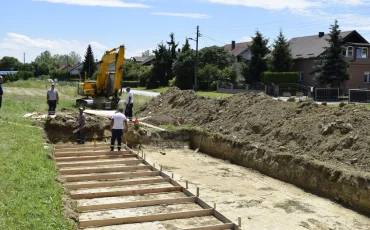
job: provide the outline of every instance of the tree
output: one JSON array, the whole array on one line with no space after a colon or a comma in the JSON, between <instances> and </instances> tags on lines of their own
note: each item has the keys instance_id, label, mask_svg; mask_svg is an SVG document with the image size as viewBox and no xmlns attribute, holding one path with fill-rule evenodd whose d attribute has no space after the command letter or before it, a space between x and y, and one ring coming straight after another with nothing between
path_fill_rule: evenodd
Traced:
<instances>
[{"instance_id":1,"label":"tree","mask_svg":"<svg viewBox=\"0 0 370 230\"><path fill-rule=\"evenodd\" d=\"M172 60L178 59L177 58L177 48L179 44L178 42L177 45L175 41L175 37L174 33L171 33L170 36L170 42L167 42L168 46L169 44L169 49L171 52L171 56Z\"/></svg>"},{"instance_id":2,"label":"tree","mask_svg":"<svg viewBox=\"0 0 370 230\"><path fill-rule=\"evenodd\" d=\"M204 67L208 64L212 64L217 66L219 69L223 69L231 65L235 62L235 57L231 54L226 51L222 47L212 46L213 47L208 47L204 48L199 51L199 68L203 68Z\"/></svg>"},{"instance_id":3,"label":"tree","mask_svg":"<svg viewBox=\"0 0 370 230\"><path fill-rule=\"evenodd\" d=\"M170 79L169 74L172 68L172 62L171 53L166 47L163 42L158 45L158 46L156 50L154 50L155 58L156 56L154 63L153 61L153 66L151 78L150 78L148 83L147 88L156 88L160 86L167 86Z\"/></svg>"},{"instance_id":4,"label":"tree","mask_svg":"<svg viewBox=\"0 0 370 230\"><path fill-rule=\"evenodd\" d=\"M153 55L153 53L149 50L147 50L142 53L142 57L148 57Z\"/></svg>"},{"instance_id":5,"label":"tree","mask_svg":"<svg viewBox=\"0 0 370 230\"><path fill-rule=\"evenodd\" d=\"M323 84L330 84L332 87L339 86L341 82L346 81L350 79L350 75L348 73L348 64L344 58L343 52L344 48L342 47L343 41L342 37L340 37L341 30L339 30L339 26L337 20L335 20L335 24L331 26L330 38L325 40L327 40L329 44L329 47L326 47L326 50L324 54L322 54L316 62L314 67L315 71L314 79Z\"/></svg>"},{"instance_id":6,"label":"tree","mask_svg":"<svg viewBox=\"0 0 370 230\"><path fill-rule=\"evenodd\" d=\"M27 63L23 64L20 68L20 70L27 71L34 73L35 73L35 68L32 64Z\"/></svg>"},{"instance_id":7,"label":"tree","mask_svg":"<svg viewBox=\"0 0 370 230\"><path fill-rule=\"evenodd\" d=\"M182 52L186 52L190 50L191 48L190 43L189 45L189 40L190 39L186 38L186 41L182 48Z\"/></svg>"},{"instance_id":8,"label":"tree","mask_svg":"<svg viewBox=\"0 0 370 230\"><path fill-rule=\"evenodd\" d=\"M19 69L21 64L17 58L5 56L0 61L0 71L15 71Z\"/></svg>"},{"instance_id":9,"label":"tree","mask_svg":"<svg viewBox=\"0 0 370 230\"><path fill-rule=\"evenodd\" d=\"M241 72L246 72L245 79L247 83L254 82L260 82L260 76L262 72L266 71L267 67L265 56L269 53L269 49L267 47L268 41L269 40L264 38L262 34L257 30L255 36L252 41L252 45L250 46L251 56L251 60L246 67L245 66L246 70Z\"/></svg>"},{"instance_id":10,"label":"tree","mask_svg":"<svg viewBox=\"0 0 370 230\"><path fill-rule=\"evenodd\" d=\"M53 64L53 61L52 56L50 52L50 51L47 50L43 52L35 58L35 62L39 64L43 63L47 63L48 65Z\"/></svg>"},{"instance_id":11,"label":"tree","mask_svg":"<svg viewBox=\"0 0 370 230\"><path fill-rule=\"evenodd\" d=\"M96 64L95 66L95 61L93 53L91 46L92 45L88 45L88 47L85 55L85 59L82 66L83 66L82 70L81 71L81 75L84 76L86 71L88 78L91 78L93 74L97 69Z\"/></svg>"},{"instance_id":12,"label":"tree","mask_svg":"<svg viewBox=\"0 0 370 230\"><path fill-rule=\"evenodd\" d=\"M191 50L188 50L188 51L180 53L177 60L174 62L173 69L174 75L176 76L175 85L181 89L183 90L188 89L193 89L195 73L195 51Z\"/></svg>"},{"instance_id":13,"label":"tree","mask_svg":"<svg viewBox=\"0 0 370 230\"><path fill-rule=\"evenodd\" d=\"M69 55L71 62L70 64L75 65L79 63L81 63L82 58L81 57L79 54L74 51L73 51L69 53Z\"/></svg>"},{"instance_id":14,"label":"tree","mask_svg":"<svg viewBox=\"0 0 370 230\"><path fill-rule=\"evenodd\" d=\"M16 75L17 75L18 80L29 80L27 79L32 78L34 77L34 73L30 71L25 71L22 70L18 71Z\"/></svg>"},{"instance_id":15,"label":"tree","mask_svg":"<svg viewBox=\"0 0 370 230\"><path fill-rule=\"evenodd\" d=\"M39 63L41 64L37 64L36 70L35 73L36 71L36 76L48 75L50 71L50 68L48 64L46 63Z\"/></svg>"},{"instance_id":16,"label":"tree","mask_svg":"<svg viewBox=\"0 0 370 230\"><path fill-rule=\"evenodd\" d=\"M277 38L273 46L272 56L269 64L269 68L271 72L289 72L292 70L293 64L293 60L289 43L288 42L285 38L281 29L279 35Z\"/></svg>"}]
</instances>

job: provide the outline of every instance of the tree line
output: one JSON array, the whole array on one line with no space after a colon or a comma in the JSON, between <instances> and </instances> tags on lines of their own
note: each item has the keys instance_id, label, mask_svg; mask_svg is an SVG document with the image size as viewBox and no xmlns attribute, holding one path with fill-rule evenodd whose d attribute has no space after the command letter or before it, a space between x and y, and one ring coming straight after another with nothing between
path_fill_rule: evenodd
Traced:
<instances>
[{"instance_id":1,"label":"tree line","mask_svg":"<svg viewBox=\"0 0 370 230\"><path fill-rule=\"evenodd\" d=\"M294 73L297 77L292 79L292 71L294 63L289 43L281 30L270 48L268 45L270 40L265 38L261 32L257 30L249 47L251 54L251 60L247 60L239 56L236 57L227 51L223 47L213 46L204 48L199 51L197 76L199 89L206 90L214 90L218 81L233 83L241 82L248 84L255 82L261 82L261 77L265 72L278 73L282 73L275 76L282 78L286 77L287 81L295 80L294 84L298 82L298 73ZM176 86L182 89L190 89L194 88L196 52L191 47L187 38L182 48L178 50L178 44L175 40L175 35L171 33L167 42L161 42L153 52L155 56L155 61L151 67L146 66L142 66L130 60L126 60L123 77L126 84L136 86L138 85L149 88L154 88L166 86ZM337 85L341 82L348 80L350 77L347 71L348 63L345 61L343 53L344 47L342 47L343 42L341 37L338 23L335 19L335 23L330 28L330 38L327 40L329 44L324 53L318 57L313 68L314 74L313 79L322 84L326 84ZM146 56L151 52L147 51L142 56Z\"/></svg>"}]
</instances>

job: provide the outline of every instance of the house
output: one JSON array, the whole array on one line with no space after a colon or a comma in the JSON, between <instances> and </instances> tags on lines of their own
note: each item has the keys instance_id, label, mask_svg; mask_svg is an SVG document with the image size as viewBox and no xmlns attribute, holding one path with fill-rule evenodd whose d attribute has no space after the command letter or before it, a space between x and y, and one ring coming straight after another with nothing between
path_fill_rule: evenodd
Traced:
<instances>
[{"instance_id":1,"label":"house","mask_svg":"<svg viewBox=\"0 0 370 230\"><path fill-rule=\"evenodd\" d=\"M7 75L13 75L17 74L18 71L0 71L0 75L4 77Z\"/></svg>"},{"instance_id":2,"label":"house","mask_svg":"<svg viewBox=\"0 0 370 230\"><path fill-rule=\"evenodd\" d=\"M72 67L72 65L68 64L63 64L61 67L56 69L58 71L68 71L69 72Z\"/></svg>"},{"instance_id":3,"label":"house","mask_svg":"<svg viewBox=\"0 0 370 230\"><path fill-rule=\"evenodd\" d=\"M225 50L231 53L235 56L237 57L239 56L244 58L247 60L251 60L251 52L249 48L252 44L252 42L247 42L237 43L234 41L232 41L231 44L226 44L228 45L223 46L224 50Z\"/></svg>"},{"instance_id":4,"label":"house","mask_svg":"<svg viewBox=\"0 0 370 230\"><path fill-rule=\"evenodd\" d=\"M139 57L139 56L137 57L133 57L132 60L137 63L141 65L149 66L152 65L155 60L155 56L153 54L152 56Z\"/></svg>"},{"instance_id":5,"label":"house","mask_svg":"<svg viewBox=\"0 0 370 230\"><path fill-rule=\"evenodd\" d=\"M343 39L343 43L342 45L345 49L344 56L349 65L348 71L352 78L340 86L345 89L346 93L348 89L355 88L365 88L370 89L370 67L369 50L370 46L369 42L356 31L349 31L341 32L340 35ZM314 70L313 68L318 57L324 53L329 44L328 43L329 34L325 34L321 31L318 35L301 37L292 38L289 42L294 62L293 71L299 72L299 83L308 86L319 86L318 83L313 80L314 74Z\"/></svg>"},{"instance_id":6,"label":"house","mask_svg":"<svg viewBox=\"0 0 370 230\"><path fill-rule=\"evenodd\" d=\"M69 72L71 75L75 75L80 74L81 71L83 67L83 64L81 63L79 63L71 67Z\"/></svg>"}]
</instances>

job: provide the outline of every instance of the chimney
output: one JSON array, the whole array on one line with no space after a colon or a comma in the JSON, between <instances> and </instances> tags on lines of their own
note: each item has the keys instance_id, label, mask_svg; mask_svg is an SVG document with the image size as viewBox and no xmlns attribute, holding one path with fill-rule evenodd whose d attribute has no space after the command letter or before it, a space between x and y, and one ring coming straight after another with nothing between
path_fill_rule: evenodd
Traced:
<instances>
[{"instance_id":1,"label":"chimney","mask_svg":"<svg viewBox=\"0 0 370 230\"><path fill-rule=\"evenodd\" d=\"M231 50L234 50L235 48L235 41L232 41L231 46Z\"/></svg>"},{"instance_id":2,"label":"chimney","mask_svg":"<svg viewBox=\"0 0 370 230\"><path fill-rule=\"evenodd\" d=\"M324 32L319 32L319 38L323 37L325 34Z\"/></svg>"}]
</instances>

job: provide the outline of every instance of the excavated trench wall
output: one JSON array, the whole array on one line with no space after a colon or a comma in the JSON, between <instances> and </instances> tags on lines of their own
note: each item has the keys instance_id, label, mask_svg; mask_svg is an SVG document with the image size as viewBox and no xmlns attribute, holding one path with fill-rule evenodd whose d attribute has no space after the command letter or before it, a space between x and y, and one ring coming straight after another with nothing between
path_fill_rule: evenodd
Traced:
<instances>
[{"instance_id":1,"label":"excavated trench wall","mask_svg":"<svg viewBox=\"0 0 370 230\"><path fill-rule=\"evenodd\" d=\"M370 214L370 177L369 173L357 174L351 173L342 169L333 167L322 162L317 161L301 156L297 156L290 153L274 153L271 151L267 151L262 147L244 142L239 142L228 140L222 136L206 133L199 131L186 131L190 142L190 147L195 148L199 147L202 152L218 158L231 161L232 163L254 169L268 176L287 182L324 197L335 200L344 205L358 211ZM172 132L171 133L161 134L162 137L172 139L178 137L184 138L184 133Z\"/></svg>"}]
</instances>

